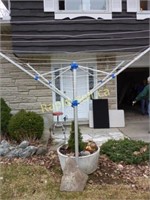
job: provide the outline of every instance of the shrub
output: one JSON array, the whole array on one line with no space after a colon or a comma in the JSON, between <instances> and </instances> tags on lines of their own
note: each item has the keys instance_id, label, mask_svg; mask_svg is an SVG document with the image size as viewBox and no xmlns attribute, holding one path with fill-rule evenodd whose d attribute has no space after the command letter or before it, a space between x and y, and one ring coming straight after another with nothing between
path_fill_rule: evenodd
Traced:
<instances>
[{"instance_id":1,"label":"shrub","mask_svg":"<svg viewBox=\"0 0 150 200\"><path fill-rule=\"evenodd\" d=\"M74 152L75 152L75 132L74 121L72 121L71 126L70 134L68 142L68 146L71 151ZM79 147L79 151L82 151L85 147L86 143L85 145L85 141L84 143L83 140L82 134L79 127L78 128L78 137Z\"/></svg>"},{"instance_id":2,"label":"shrub","mask_svg":"<svg viewBox=\"0 0 150 200\"><path fill-rule=\"evenodd\" d=\"M119 141L114 140L110 140L105 143L101 146L101 151L100 149L101 154L106 154L112 161L117 162L123 161L124 163L129 164L138 164L149 160L149 155L148 148L149 144L143 141L138 141L127 139L123 139L125 140L117 140Z\"/></svg>"},{"instance_id":3,"label":"shrub","mask_svg":"<svg viewBox=\"0 0 150 200\"><path fill-rule=\"evenodd\" d=\"M3 135L8 134L8 124L10 119L12 115L10 112L11 112L11 108L8 106L3 98L0 98L1 112L0 120L1 122L1 131Z\"/></svg>"},{"instance_id":4,"label":"shrub","mask_svg":"<svg viewBox=\"0 0 150 200\"><path fill-rule=\"evenodd\" d=\"M42 117L36 113L34 112L27 112L24 110L22 110L13 116L9 122L9 124L8 128L11 139L13 139L19 142L23 139L28 139L26 138L35 139L40 139L43 133L44 125L44 121Z\"/></svg>"}]
</instances>

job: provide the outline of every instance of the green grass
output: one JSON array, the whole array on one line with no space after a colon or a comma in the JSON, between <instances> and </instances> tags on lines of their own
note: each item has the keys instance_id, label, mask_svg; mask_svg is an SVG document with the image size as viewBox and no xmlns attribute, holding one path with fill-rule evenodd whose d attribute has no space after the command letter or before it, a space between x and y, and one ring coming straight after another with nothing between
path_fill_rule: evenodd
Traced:
<instances>
[{"instance_id":1,"label":"green grass","mask_svg":"<svg viewBox=\"0 0 150 200\"><path fill-rule=\"evenodd\" d=\"M2 183L0 187L1 191L1 199L4 200L62 200L85 200L83 199L90 200L129 200L148 200L150 196L147 191L133 190L127 185L99 185L87 183L86 187L83 192L60 192L59 188L61 179L61 173L57 173L49 171L43 167L34 165L30 166L31 165L15 164L7 165L2 164L1 167L0 181Z\"/></svg>"}]
</instances>

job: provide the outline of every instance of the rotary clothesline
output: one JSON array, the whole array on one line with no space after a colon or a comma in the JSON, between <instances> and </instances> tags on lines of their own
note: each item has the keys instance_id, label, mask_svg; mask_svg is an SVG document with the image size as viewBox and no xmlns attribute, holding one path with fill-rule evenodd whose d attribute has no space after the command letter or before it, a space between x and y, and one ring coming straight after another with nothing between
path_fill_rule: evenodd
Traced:
<instances>
[{"instance_id":1,"label":"rotary clothesline","mask_svg":"<svg viewBox=\"0 0 150 200\"><path fill-rule=\"evenodd\" d=\"M71 70L73 75L73 100L71 99L67 96L61 91L52 84L52 82L44 77L45 74L47 75L47 73L42 74L41 74L31 66L28 64L26 64L27 67L36 74L33 74L22 66L8 57L8 56L2 53L0 53L1 56L14 65L32 77L36 80L40 82L46 86L50 89L69 101L74 109L74 113L75 131L75 157L78 164L78 159L79 153L78 155L79 150L78 131L78 104L82 103L85 99L91 95L101 87L105 85L106 83L112 79L113 79L119 74L139 59L144 55L150 51L150 47L149 47L138 55L136 56L130 61L126 63L123 61L118 65L109 73L107 73L105 77L92 89L81 99L78 102L77 97L77 87L76 89L77 83L77 73L76 73L78 68L84 69L88 69L90 68L81 66L74 62L68 67L64 68L63 69L63 73L62 71L61 75L69 70ZM91 70L93 69L91 68L89 69Z\"/></svg>"},{"instance_id":2,"label":"rotary clothesline","mask_svg":"<svg viewBox=\"0 0 150 200\"><path fill-rule=\"evenodd\" d=\"M0 53L0 55L10 62L15 65L23 71L46 86L54 92L55 92L61 96L66 99L71 103L74 101L72 100L62 92L54 85L52 84L53 80L54 80L64 74L68 71L71 70L71 67L69 66L61 68L51 71L43 73L41 73L36 70L28 63L26 65L32 72L32 74L29 70L25 69L25 66L21 66L21 64L18 64L19 59L18 58L17 62L5 54L4 53ZM98 81L98 84L80 99L78 103L80 103L82 102L91 95L97 90L101 87L105 85L106 83L112 79L113 79L124 70L133 63L145 54L150 50L150 47L148 48L138 55L135 56L132 60L128 61L123 61L121 62L109 72L107 72L100 70L94 69L90 67L85 67L80 65L77 67L86 73L87 73L91 76L95 76L94 75L90 73L91 71L99 73L101 73L104 75L106 75L103 79ZM50 80L47 78L45 78L46 75L53 74L59 71L60 71L62 72L56 76L52 79ZM124 66L122 65L125 64ZM90 69L90 72L89 71Z\"/></svg>"}]
</instances>

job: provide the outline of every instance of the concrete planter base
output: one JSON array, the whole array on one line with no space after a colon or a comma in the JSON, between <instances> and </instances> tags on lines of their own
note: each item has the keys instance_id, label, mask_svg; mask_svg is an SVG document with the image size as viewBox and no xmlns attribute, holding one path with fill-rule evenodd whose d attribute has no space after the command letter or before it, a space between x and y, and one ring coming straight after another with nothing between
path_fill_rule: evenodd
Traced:
<instances>
[{"instance_id":1,"label":"concrete planter base","mask_svg":"<svg viewBox=\"0 0 150 200\"><path fill-rule=\"evenodd\" d=\"M84 173L89 174L93 173L97 168L98 166L98 161L100 153L100 149L98 146L98 150L92 154L85 156L79 157L79 167ZM62 170L64 170L65 165L66 163L66 159L67 161L68 156L65 155L61 153L60 153L59 149L60 151L61 145L57 150L58 155ZM75 157L71 156L69 157L75 159Z\"/></svg>"}]
</instances>

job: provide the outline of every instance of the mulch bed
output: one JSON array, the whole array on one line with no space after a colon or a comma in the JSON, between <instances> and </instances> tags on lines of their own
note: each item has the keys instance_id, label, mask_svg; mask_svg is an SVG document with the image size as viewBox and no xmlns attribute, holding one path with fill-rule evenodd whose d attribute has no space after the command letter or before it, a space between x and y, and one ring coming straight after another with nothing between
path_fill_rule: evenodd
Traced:
<instances>
[{"instance_id":1,"label":"mulch bed","mask_svg":"<svg viewBox=\"0 0 150 200\"><path fill-rule=\"evenodd\" d=\"M107 156L103 155L101 155L99 159L99 163L98 168L93 174L89 175L89 178L88 183L91 184L105 185L106 184L124 184L131 185L132 188L136 190L140 189L146 191L150 190L149 189L149 184L140 184L137 180L139 177L148 180L150 174L150 170L148 162L146 162L140 165L127 165L123 163L115 163L108 158ZM62 177L62 169L61 171L59 160L56 151L49 150L47 154L44 156L33 156L29 158L21 159L23 158L16 158L10 159L2 157L0 159L0 164L6 165L10 165L14 163L16 164L35 165L39 165L45 167L59 178Z\"/></svg>"}]
</instances>

